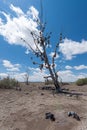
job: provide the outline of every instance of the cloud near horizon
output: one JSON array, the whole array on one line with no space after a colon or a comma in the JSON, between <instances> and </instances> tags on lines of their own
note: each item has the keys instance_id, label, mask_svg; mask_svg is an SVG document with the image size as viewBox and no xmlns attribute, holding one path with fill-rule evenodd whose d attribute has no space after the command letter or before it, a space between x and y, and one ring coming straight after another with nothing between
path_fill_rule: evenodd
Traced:
<instances>
[{"instance_id":1,"label":"cloud near horizon","mask_svg":"<svg viewBox=\"0 0 87 130\"><path fill-rule=\"evenodd\" d=\"M64 71L60 71L58 72L59 76L59 80L62 80L64 82L74 82L80 78L84 78L87 77L87 74L85 73L74 74L71 70L62 70ZM34 81L39 82L43 82L44 80L44 76L48 76L49 74L48 75L46 70L45 68L42 72L39 68L35 68L29 67L30 72L29 75L29 81L32 82L36 82ZM13 71L15 72L13 73L12 71L8 71L6 72L0 73L0 78L2 79L8 77L6 76L11 76L9 77L14 78L20 82L24 82L25 80L25 78L26 72Z\"/></svg>"},{"instance_id":2,"label":"cloud near horizon","mask_svg":"<svg viewBox=\"0 0 87 130\"><path fill-rule=\"evenodd\" d=\"M63 82L74 82L79 79L82 78L83 78L87 77L87 73L83 73L75 74L70 70L66 70L62 71L59 71L58 73L61 78Z\"/></svg>"},{"instance_id":3,"label":"cloud near horizon","mask_svg":"<svg viewBox=\"0 0 87 130\"><path fill-rule=\"evenodd\" d=\"M8 65L9 67L9 64L11 69L13 65L8 61L7 60L4 64L4 65L7 69L7 72L0 73L0 78L2 79L7 77L8 76L12 78L14 78L19 81L22 82L24 82L26 79L25 74L26 76L26 72L27 71L23 72L16 71L16 68L15 71L11 71L9 70L8 72ZM28 67L29 71L29 81L34 82L36 81L37 82L41 81L42 83L44 80L44 76L47 76L46 68L45 70L44 68L42 72L39 68L36 68ZM14 66L16 65L18 64L14 64Z\"/></svg>"},{"instance_id":4,"label":"cloud near horizon","mask_svg":"<svg viewBox=\"0 0 87 130\"><path fill-rule=\"evenodd\" d=\"M71 69L80 70L87 69L87 66L85 65L74 66L70 66L68 65L64 67L66 68L64 69L71 70Z\"/></svg>"}]
</instances>

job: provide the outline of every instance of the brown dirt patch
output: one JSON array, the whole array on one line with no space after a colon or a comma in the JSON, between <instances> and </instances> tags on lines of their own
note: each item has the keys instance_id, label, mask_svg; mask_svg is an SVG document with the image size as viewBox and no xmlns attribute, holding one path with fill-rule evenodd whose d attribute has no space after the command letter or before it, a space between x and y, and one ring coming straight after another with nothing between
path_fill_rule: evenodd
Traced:
<instances>
[{"instance_id":1,"label":"brown dirt patch","mask_svg":"<svg viewBox=\"0 0 87 130\"><path fill-rule=\"evenodd\" d=\"M53 96L52 91L43 90L45 91L39 89L39 86L41 86L44 84L31 84L28 86L22 86L22 91L10 90L6 90L0 89L0 129L3 130L87 130L87 124L86 126L87 118L87 96L80 96L77 98L76 96L72 96L61 94L54 95ZM64 86L64 87L69 89L70 91L81 92L85 94L87 93L87 86L83 86L84 90L83 91L82 87L78 87L74 85L66 85L68 86ZM68 111L75 111L80 116L81 120L82 121L78 121L71 117L68 117L67 114ZM52 112L55 116L56 119L53 123L51 120L47 119L45 119L45 113L48 112Z\"/></svg>"}]
</instances>

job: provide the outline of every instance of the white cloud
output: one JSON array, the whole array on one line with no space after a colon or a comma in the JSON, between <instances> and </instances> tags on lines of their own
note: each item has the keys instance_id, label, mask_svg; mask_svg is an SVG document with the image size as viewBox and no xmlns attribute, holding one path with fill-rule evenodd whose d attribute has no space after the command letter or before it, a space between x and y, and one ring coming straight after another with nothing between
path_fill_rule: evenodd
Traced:
<instances>
[{"instance_id":1,"label":"white cloud","mask_svg":"<svg viewBox=\"0 0 87 130\"><path fill-rule=\"evenodd\" d=\"M60 77L61 77L62 81L65 82L73 82L77 80L77 76L73 74L73 72L69 70L64 70L66 71L60 71L58 72Z\"/></svg>"},{"instance_id":2,"label":"white cloud","mask_svg":"<svg viewBox=\"0 0 87 130\"><path fill-rule=\"evenodd\" d=\"M58 73L61 78L63 82L74 82L80 78L84 78L87 77L87 73L83 73L75 74L71 71L69 70L65 70L63 71L59 71Z\"/></svg>"},{"instance_id":3,"label":"white cloud","mask_svg":"<svg viewBox=\"0 0 87 130\"><path fill-rule=\"evenodd\" d=\"M0 79L6 78L8 75L7 73L0 73Z\"/></svg>"},{"instance_id":4,"label":"white cloud","mask_svg":"<svg viewBox=\"0 0 87 130\"><path fill-rule=\"evenodd\" d=\"M13 71L11 72L15 71L13 72L17 71L21 71L18 69L20 68L20 64L12 64L10 61L6 60L1 61L3 62L3 66L5 67L7 71Z\"/></svg>"},{"instance_id":5,"label":"white cloud","mask_svg":"<svg viewBox=\"0 0 87 130\"><path fill-rule=\"evenodd\" d=\"M83 65L78 65L80 66L75 66L73 67L77 70L87 69L87 66Z\"/></svg>"},{"instance_id":6,"label":"white cloud","mask_svg":"<svg viewBox=\"0 0 87 130\"><path fill-rule=\"evenodd\" d=\"M5 23L4 19L0 18L0 35L2 35L5 39L10 44L20 45L26 47L29 51L30 49L29 44L34 49L36 49L36 47L34 43L33 39L31 35L31 31L35 31L38 35L39 30L38 29L38 25L36 21L38 17L39 13L38 10L36 10L32 5L29 9L25 14L19 7L16 7L11 4L10 9L17 15L13 16L10 14L3 12L1 12L4 16L6 18L6 22ZM66 38L65 40L64 38L64 42L60 44L60 50L63 54L65 58L65 60L70 60L78 54L80 54L87 53L87 41L83 40L80 42L73 41L69 39ZM52 58L53 52L50 55ZM60 57L57 54L56 58ZM26 43L22 40L25 39ZM24 39L21 39L22 38ZM28 54L28 51L27 52Z\"/></svg>"},{"instance_id":7,"label":"white cloud","mask_svg":"<svg viewBox=\"0 0 87 130\"><path fill-rule=\"evenodd\" d=\"M23 11L18 7L16 7L11 4L10 9L14 11L18 16L24 15Z\"/></svg>"},{"instance_id":8,"label":"white cloud","mask_svg":"<svg viewBox=\"0 0 87 130\"><path fill-rule=\"evenodd\" d=\"M80 73L77 78L79 79L82 78L87 78L87 73Z\"/></svg>"},{"instance_id":9,"label":"white cloud","mask_svg":"<svg viewBox=\"0 0 87 130\"><path fill-rule=\"evenodd\" d=\"M66 68L65 69L69 70L72 69L78 70L87 69L87 66L85 65L73 66L73 67L68 65L64 67Z\"/></svg>"},{"instance_id":10,"label":"white cloud","mask_svg":"<svg viewBox=\"0 0 87 130\"><path fill-rule=\"evenodd\" d=\"M39 13L32 5L29 10L28 12L27 10L27 14L33 17L33 19L39 18L38 17Z\"/></svg>"},{"instance_id":11,"label":"white cloud","mask_svg":"<svg viewBox=\"0 0 87 130\"><path fill-rule=\"evenodd\" d=\"M35 21L38 16L39 13L33 6L29 8L29 10L25 13L18 7L16 7L12 5L11 4L10 8L16 15L17 16L13 16L4 12L1 12L4 16L6 18L6 22L3 21L5 20L0 18L0 35L2 35L9 44L21 45L22 46L27 47L25 48L29 49L29 45L31 45L33 49L34 48L35 50L35 45L33 39L31 35L31 31L35 31L38 35L38 31L37 26L38 26L36 21ZM22 40L25 39L26 43ZM24 39L21 39L22 38Z\"/></svg>"},{"instance_id":12,"label":"white cloud","mask_svg":"<svg viewBox=\"0 0 87 130\"><path fill-rule=\"evenodd\" d=\"M53 57L55 53L53 52L52 52L48 55L52 58ZM60 55L56 54L55 59L59 58L59 56Z\"/></svg>"},{"instance_id":13,"label":"white cloud","mask_svg":"<svg viewBox=\"0 0 87 130\"><path fill-rule=\"evenodd\" d=\"M77 78L80 79L85 78L85 76L81 74L80 75L79 74ZM86 75L86 77L87 77L87 76Z\"/></svg>"},{"instance_id":14,"label":"white cloud","mask_svg":"<svg viewBox=\"0 0 87 130\"><path fill-rule=\"evenodd\" d=\"M83 40L80 42L73 41L68 39L64 39L64 42L60 44L60 50L63 54L64 55L66 60L70 60L78 54L80 54L87 53L87 41Z\"/></svg>"},{"instance_id":15,"label":"white cloud","mask_svg":"<svg viewBox=\"0 0 87 130\"><path fill-rule=\"evenodd\" d=\"M80 78L84 78L87 77L87 73L83 73L75 74L71 71L69 70L63 70L65 71L60 71L58 72L59 76L59 80L63 79L61 80L64 82L74 82ZM39 68L34 69L36 68L31 68L29 67L30 72L29 75L29 81L33 82L31 81L38 81L36 82L41 81L41 82L44 81L44 78L42 77L47 76L48 76L46 70L43 70L42 73L39 69ZM14 78L19 81L22 82L26 81L25 80L25 76L26 72L21 72L23 73L19 72L21 73L17 72L12 73L14 72L8 72L6 73L0 73L0 78L3 79L1 78L6 78L8 76L12 78Z\"/></svg>"},{"instance_id":16,"label":"white cloud","mask_svg":"<svg viewBox=\"0 0 87 130\"><path fill-rule=\"evenodd\" d=\"M38 68L30 68L29 66L30 71L32 71L32 75L29 76L29 80L32 81L44 81L44 76L47 76L47 73L45 69L42 70L42 71Z\"/></svg>"},{"instance_id":17,"label":"white cloud","mask_svg":"<svg viewBox=\"0 0 87 130\"><path fill-rule=\"evenodd\" d=\"M27 49L25 52L25 54L29 55L27 54L29 54L29 50Z\"/></svg>"},{"instance_id":18,"label":"white cloud","mask_svg":"<svg viewBox=\"0 0 87 130\"><path fill-rule=\"evenodd\" d=\"M24 81L24 77L25 73L18 73L14 72L16 73L11 72L7 72L5 73L0 73L0 77L1 79L5 78L9 76L10 78L14 78L18 81L23 82Z\"/></svg>"},{"instance_id":19,"label":"white cloud","mask_svg":"<svg viewBox=\"0 0 87 130\"><path fill-rule=\"evenodd\" d=\"M39 68L33 68L29 67L29 72L30 70L29 77L29 81L33 82L38 81L36 82L41 81L41 82L44 81L44 76L48 76L47 75L45 68L42 72ZM14 78L19 81L24 82L25 80L25 76L26 72L21 72L23 73L19 72L21 73L17 72L11 73L13 72L7 72L7 77L8 75L12 78Z\"/></svg>"},{"instance_id":20,"label":"white cloud","mask_svg":"<svg viewBox=\"0 0 87 130\"><path fill-rule=\"evenodd\" d=\"M72 69L72 67L68 65L64 67L66 68L64 69Z\"/></svg>"},{"instance_id":21,"label":"white cloud","mask_svg":"<svg viewBox=\"0 0 87 130\"><path fill-rule=\"evenodd\" d=\"M22 73L13 73L15 74L10 76L13 78L14 78L20 82L24 82L25 80L25 74L27 73L24 72Z\"/></svg>"}]
</instances>

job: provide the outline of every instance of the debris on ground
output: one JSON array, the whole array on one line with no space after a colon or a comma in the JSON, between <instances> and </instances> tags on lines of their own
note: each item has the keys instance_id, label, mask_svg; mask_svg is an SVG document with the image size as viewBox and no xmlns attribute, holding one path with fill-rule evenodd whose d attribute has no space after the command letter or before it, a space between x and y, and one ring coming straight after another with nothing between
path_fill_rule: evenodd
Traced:
<instances>
[{"instance_id":1,"label":"debris on ground","mask_svg":"<svg viewBox=\"0 0 87 130\"><path fill-rule=\"evenodd\" d=\"M76 112L72 111L68 112L68 114L69 118L71 116L77 120L80 121L80 117L79 116Z\"/></svg>"},{"instance_id":2,"label":"debris on ground","mask_svg":"<svg viewBox=\"0 0 87 130\"><path fill-rule=\"evenodd\" d=\"M55 121L55 117L54 114L53 114L50 112L46 113L45 114L45 119L50 119L51 121Z\"/></svg>"},{"instance_id":3,"label":"debris on ground","mask_svg":"<svg viewBox=\"0 0 87 130\"><path fill-rule=\"evenodd\" d=\"M44 93L41 93L41 95L44 95Z\"/></svg>"}]
</instances>

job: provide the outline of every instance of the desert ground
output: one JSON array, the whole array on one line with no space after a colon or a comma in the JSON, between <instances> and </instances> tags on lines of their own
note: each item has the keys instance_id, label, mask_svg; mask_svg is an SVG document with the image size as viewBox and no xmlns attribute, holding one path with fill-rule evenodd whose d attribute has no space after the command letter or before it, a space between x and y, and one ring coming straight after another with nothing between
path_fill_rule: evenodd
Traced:
<instances>
[{"instance_id":1,"label":"desert ground","mask_svg":"<svg viewBox=\"0 0 87 130\"><path fill-rule=\"evenodd\" d=\"M57 94L53 93L53 90L43 90L40 88L44 86L44 83L31 83L27 86L22 84L21 87L22 90L21 91L17 91L14 89L0 89L0 130L87 130L87 85L83 86L77 86L73 84L68 85L64 85L63 88L73 93L73 92L77 93L76 92L83 94L84 95L80 95L62 94ZM78 121L74 118L72 117L68 117L67 113L70 111L73 111L77 113L79 115L80 119L80 121ZM55 117L55 121L51 121L50 119L46 119L45 117L45 113L46 113L49 112L53 113Z\"/></svg>"}]
</instances>

